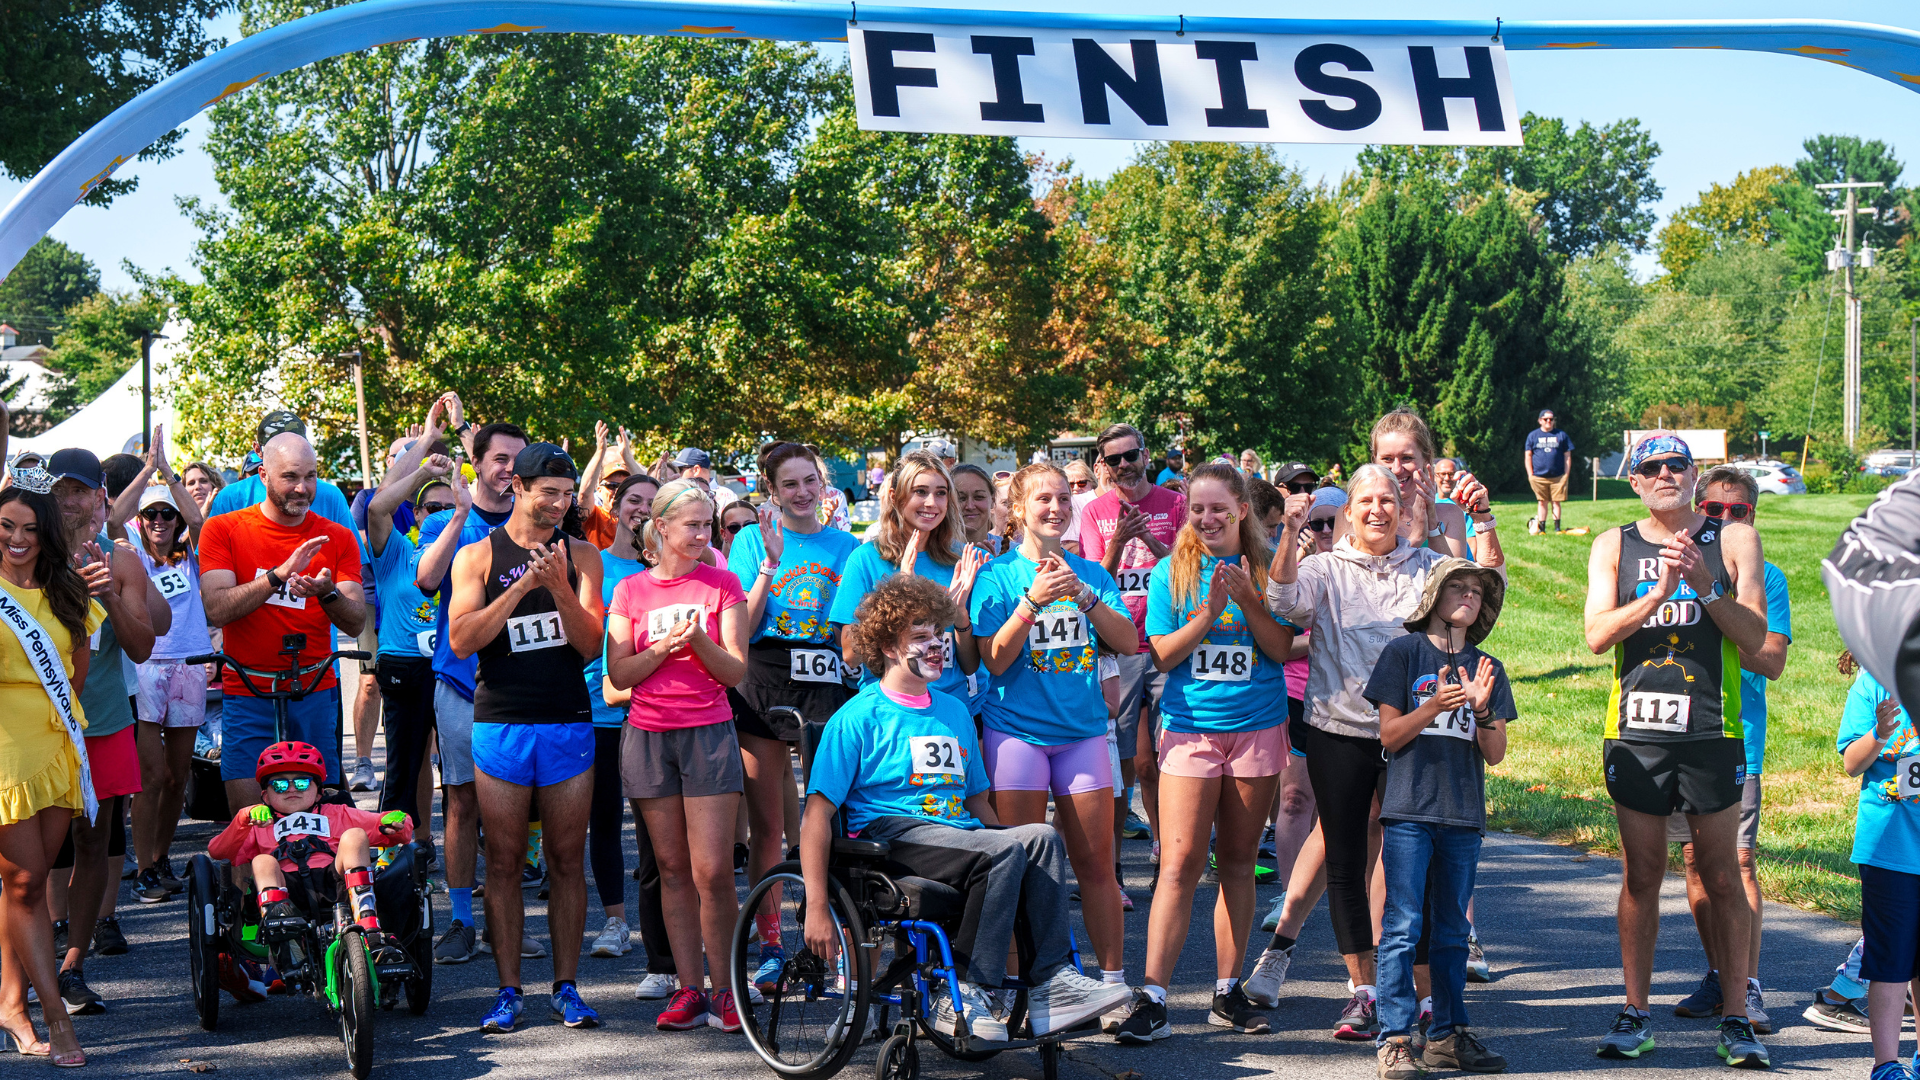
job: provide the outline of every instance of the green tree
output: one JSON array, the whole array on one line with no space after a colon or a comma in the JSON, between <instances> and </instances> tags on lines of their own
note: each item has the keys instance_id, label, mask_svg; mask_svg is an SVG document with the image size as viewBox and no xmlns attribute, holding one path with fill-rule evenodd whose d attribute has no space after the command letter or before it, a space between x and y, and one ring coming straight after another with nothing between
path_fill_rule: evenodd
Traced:
<instances>
[{"instance_id":1,"label":"green tree","mask_svg":"<svg viewBox=\"0 0 1920 1080\"><path fill-rule=\"evenodd\" d=\"M142 293L101 291L69 308L48 363L59 375L50 393L46 419L51 423L59 423L105 391L140 359L140 334L159 331L167 315L166 305L159 298Z\"/></svg>"},{"instance_id":2,"label":"green tree","mask_svg":"<svg viewBox=\"0 0 1920 1080\"><path fill-rule=\"evenodd\" d=\"M0 171L21 181L30 178L82 133L139 93L225 44L206 36L204 22L229 6L226 0L19 0L0 5ZM93 188L85 201L98 206L135 187L135 179L105 181ZM181 131L175 129L139 153L140 160L162 160L177 152Z\"/></svg>"},{"instance_id":3,"label":"green tree","mask_svg":"<svg viewBox=\"0 0 1920 1080\"><path fill-rule=\"evenodd\" d=\"M1764 245L1778 239L1789 189L1796 185L1794 173L1783 166L1769 166L1741 172L1730 185L1711 184L1698 200L1676 212L1660 233L1657 246L1661 263L1671 277L1682 277L1695 262L1734 245Z\"/></svg>"},{"instance_id":4,"label":"green tree","mask_svg":"<svg viewBox=\"0 0 1920 1080\"><path fill-rule=\"evenodd\" d=\"M52 237L44 237L31 247L9 275L0 282L0 319L20 330L22 343L50 344L66 309L99 292L101 279L98 270L86 257Z\"/></svg>"},{"instance_id":5,"label":"green tree","mask_svg":"<svg viewBox=\"0 0 1920 1080\"><path fill-rule=\"evenodd\" d=\"M1325 242L1334 222L1331 203L1266 146L1219 143L1174 143L1149 145L1105 184L1090 186L1095 198L1087 211L1092 230L1114 248L1123 268L1117 302L1150 329L1157 342L1143 346L1134 378L1108 400L1112 415L1136 420L1152 440L1169 439L1182 430L1209 453L1252 446L1289 446L1299 454L1332 453L1342 434L1328 418L1341 415L1348 385L1326 283Z\"/></svg>"}]
</instances>

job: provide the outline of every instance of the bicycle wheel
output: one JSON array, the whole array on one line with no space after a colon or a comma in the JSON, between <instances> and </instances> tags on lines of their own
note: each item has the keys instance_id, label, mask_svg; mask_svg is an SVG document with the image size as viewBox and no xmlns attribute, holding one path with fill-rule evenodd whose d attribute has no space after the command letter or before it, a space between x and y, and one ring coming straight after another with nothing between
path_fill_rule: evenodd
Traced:
<instances>
[{"instance_id":1,"label":"bicycle wheel","mask_svg":"<svg viewBox=\"0 0 1920 1080\"><path fill-rule=\"evenodd\" d=\"M194 855L189 862L186 895L190 979L194 1005L203 1029L212 1032L217 1027L219 1006L219 954L223 934L218 920L219 880L211 858L203 853Z\"/></svg>"},{"instance_id":2,"label":"bicycle wheel","mask_svg":"<svg viewBox=\"0 0 1920 1080\"><path fill-rule=\"evenodd\" d=\"M435 926L430 894L423 889L419 898L421 909L420 924L407 951L418 975L405 980L404 986L409 1012L414 1015L422 1015L427 1011L431 995L434 964L432 954Z\"/></svg>"},{"instance_id":3,"label":"bicycle wheel","mask_svg":"<svg viewBox=\"0 0 1920 1080\"><path fill-rule=\"evenodd\" d=\"M762 990L766 1004L753 1005L748 995L736 991L736 1002L750 1046L774 1072L799 1080L818 1080L838 1074L855 1052L865 1029L871 986L871 959L862 947L864 928L844 886L832 879L829 898L809 898L797 862L777 866L748 895L736 924L731 959L733 986L744 989L751 979L750 944L761 910L776 915L781 941L789 953L776 983ZM804 946L803 929L808 900L827 903L839 932L839 953L833 960L821 959Z\"/></svg>"},{"instance_id":4,"label":"bicycle wheel","mask_svg":"<svg viewBox=\"0 0 1920 1080\"><path fill-rule=\"evenodd\" d=\"M376 1003L374 976L363 934L358 929L349 929L340 939L335 953L339 967L336 976L340 990L340 1014L342 1035L349 1067L356 1080L366 1080L372 1065Z\"/></svg>"}]
</instances>

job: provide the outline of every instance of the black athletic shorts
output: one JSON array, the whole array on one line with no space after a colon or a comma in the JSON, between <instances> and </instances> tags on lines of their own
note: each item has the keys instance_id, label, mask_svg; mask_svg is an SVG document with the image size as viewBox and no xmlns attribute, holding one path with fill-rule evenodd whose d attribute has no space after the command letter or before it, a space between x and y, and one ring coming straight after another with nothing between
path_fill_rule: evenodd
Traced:
<instances>
[{"instance_id":1,"label":"black athletic shorts","mask_svg":"<svg viewBox=\"0 0 1920 1080\"><path fill-rule=\"evenodd\" d=\"M1742 739L1715 738L1693 741L1652 743L1605 739L1603 754L1607 790L1615 802L1639 813L1663 817L1676 812L1697 815L1711 814L1741 804L1745 778L1745 751Z\"/></svg>"},{"instance_id":2,"label":"black athletic shorts","mask_svg":"<svg viewBox=\"0 0 1920 1080\"><path fill-rule=\"evenodd\" d=\"M799 725L793 723L790 713L772 713L776 707L798 708L803 721L825 722L853 695L841 681L794 680L791 676L792 643L767 639L749 646L746 674L740 685L727 691L738 733L791 743L800 739ZM836 651L833 645L798 645L811 652Z\"/></svg>"}]
</instances>

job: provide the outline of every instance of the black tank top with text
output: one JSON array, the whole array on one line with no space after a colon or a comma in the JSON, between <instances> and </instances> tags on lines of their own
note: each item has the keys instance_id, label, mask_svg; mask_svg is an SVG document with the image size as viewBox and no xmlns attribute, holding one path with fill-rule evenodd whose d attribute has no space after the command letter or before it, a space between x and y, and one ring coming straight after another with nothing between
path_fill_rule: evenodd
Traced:
<instances>
[{"instance_id":1,"label":"black tank top with text","mask_svg":"<svg viewBox=\"0 0 1920 1080\"><path fill-rule=\"evenodd\" d=\"M1615 648L1614 676L1604 737L1635 742L1679 742L1723 738L1742 739L1738 648L1706 613L1702 600L1683 579L1674 594L1660 605L1651 617ZM1641 537L1635 522L1620 527L1620 548L1617 570L1617 603L1627 605L1657 587L1661 546ZM1726 593L1733 592L1719 541L1721 522L1707 518L1695 539L1710 573Z\"/></svg>"},{"instance_id":2,"label":"black tank top with text","mask_svg":"<svg viewBox=\"0 0 1920 1080\"><path fill-rule=\"evenodd\" d=\"M510 614L500 634L479 649L474 704L474 722L537 724L592 722L584 678L586 659L568 643L552 593L542 586L526 592ZM490 563L485 585L485 600L490 606L528 569L532 553L514 542L502 526L493 530L487 539ZM569 556L568 585L577 586L577 574ZM566 543L568 538L556 529L547 543Z\"/></svg>"}]
</instances>

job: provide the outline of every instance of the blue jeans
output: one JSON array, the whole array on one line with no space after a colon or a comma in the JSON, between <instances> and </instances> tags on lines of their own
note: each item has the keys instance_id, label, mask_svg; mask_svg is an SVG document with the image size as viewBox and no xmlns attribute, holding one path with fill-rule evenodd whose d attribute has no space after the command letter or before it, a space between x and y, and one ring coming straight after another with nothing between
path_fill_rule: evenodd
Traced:
<instances>
[{"instance_id":1,"label":"blue jeans","mask_svg":"<svg viewBox=\"0 0 1920 1080\"><path fill-rule=\"evenodd\" d=\"M1383 855L1387 894L1379 953L1377 1000L1382 1038L1411 1035L1418 1020L1419 1001L1413 985L1414 952L1423 932L1423 907L1430 908L1432 922L1429 947L1433 1016L1427 1038L1439 1041L1469 1023L1464 1003L1465 974L1470 928L1465 911L1473 891L1482 837L1478 829L1416 822L1383 823Z\"/></svg>"}]
</instances>

